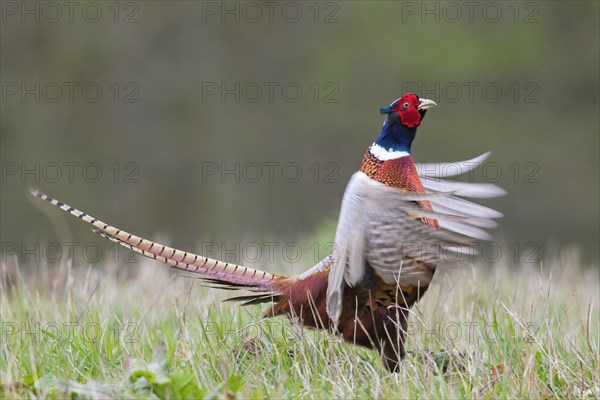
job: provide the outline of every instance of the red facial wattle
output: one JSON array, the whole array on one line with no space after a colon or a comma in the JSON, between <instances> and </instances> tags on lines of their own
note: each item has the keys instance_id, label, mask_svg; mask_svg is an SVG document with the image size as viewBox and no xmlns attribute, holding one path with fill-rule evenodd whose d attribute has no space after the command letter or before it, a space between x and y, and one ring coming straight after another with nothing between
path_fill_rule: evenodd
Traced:
<instances>
[{"instance_id":1,"label":"red facial wattle","mask_svg":"<svg viewBox=\"0 0 600 400\"><path fill-rule=\"evenodd\" d=\"M404 96L396 103L396 107L393 111L399 115L401 123L407 127L410 128L418 127L421 122L421 115L418 110L419 102L418 97L412 94L409 94Z\"/></svg>"}]
</instances>

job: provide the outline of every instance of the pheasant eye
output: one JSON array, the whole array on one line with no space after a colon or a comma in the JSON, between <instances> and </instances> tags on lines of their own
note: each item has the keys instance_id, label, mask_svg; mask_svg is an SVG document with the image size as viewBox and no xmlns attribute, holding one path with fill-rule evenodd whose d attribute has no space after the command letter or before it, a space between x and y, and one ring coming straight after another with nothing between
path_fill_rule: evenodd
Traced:
<instances>
[{"instance_id":1,"label":"pheasant eye","mask_svg":"<svg viewBox=\"0 0 600 400\"><path fill-rule=\"evenodd\" d=\"M410 104L408 102L404 102L403 105L404 108L408 108Z\"/></svg>"}]
</instances>

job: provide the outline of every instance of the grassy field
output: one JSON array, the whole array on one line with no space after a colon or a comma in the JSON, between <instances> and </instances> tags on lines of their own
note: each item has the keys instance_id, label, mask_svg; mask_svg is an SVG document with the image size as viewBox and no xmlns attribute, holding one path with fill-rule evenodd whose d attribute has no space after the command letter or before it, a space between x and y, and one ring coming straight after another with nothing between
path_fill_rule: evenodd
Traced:
<instances>
[{"instance_id":1,"label":"grassy field","mask_svg":"<svg viewBox=\"0 0 600 400\"><path fill-rule=\"evenodd\" d=\"M22 397L55 398L65 397L204 398L498 398L600 398L599 280L597 266L583 267L576 251L565 250L552 260L534 264L508 265L501 263L473 266L438 274L427 295L414 311L409 328L408 354L399 373L391 374L382 368L377 352L344 344L328 333L308 331L285 319L260 320L262 306L242 307L221 301L230 293L202 287L198 280L184 278L159 263L139 258L135 264L107 262L93 265L61 263L56 267L41 263L26 270L11 256L2 264L1 299L2 342L0 362L0 392L4 398ZM278 272L289 272L289 266L278 267Z\"/></svg>"}]
</instances>

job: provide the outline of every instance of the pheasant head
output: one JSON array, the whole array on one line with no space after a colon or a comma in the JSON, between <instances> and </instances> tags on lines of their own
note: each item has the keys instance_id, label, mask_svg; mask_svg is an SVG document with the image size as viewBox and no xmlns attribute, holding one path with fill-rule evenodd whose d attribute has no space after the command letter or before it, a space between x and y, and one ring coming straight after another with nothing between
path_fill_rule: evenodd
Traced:
<instances>
[{"instance_id":1,"label":"pheasant head","mask_svg":"<svg viewBox=\"0 0 600 400\"><path fill-rule=\"evenodd\" d=\"M417 128L421 123L428 109L437 105L434 101L427 99L423 99L412 93L408 93L393 102L387 107L379 109L381 113L387 116L379 137L374 144L372 150L381 153L381 157L391 156L391 158L396 158L403 153L406 155L410 154L411 144L415 137Z\"/></svg>"}]
</instances>

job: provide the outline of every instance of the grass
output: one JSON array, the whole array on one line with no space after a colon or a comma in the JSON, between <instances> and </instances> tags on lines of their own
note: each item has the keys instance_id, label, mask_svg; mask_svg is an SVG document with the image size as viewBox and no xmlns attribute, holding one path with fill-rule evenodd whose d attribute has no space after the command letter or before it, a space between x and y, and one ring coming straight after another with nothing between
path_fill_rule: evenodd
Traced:
<instances>
[{"instance_id":1,"label":"grass","mask_svg":"<svg viewBox=\"0 0 600 400\"><path fill-rule=\"evenodd\" d=\"M117 397L148 398L436 398L600 398L599 280L597 266L584 268L574 251L564 250L558 257L542 264L471 266L439 274L427 294L414 310L409 328L408 354L399 373L391 374L382 368L377 352L345 344L326 332L308 331L285 319L260 320L261 306L242 307L220 301L230 294L199 286L199 281L184 278L156 262L139 258L137 264L119 264L108 261L93 266L62 264L50 266L43 263L24 269L11 256L2 264L1 299L2 341L0 363L0 392L4 398Z\"/></svg>"}]
</instances>

